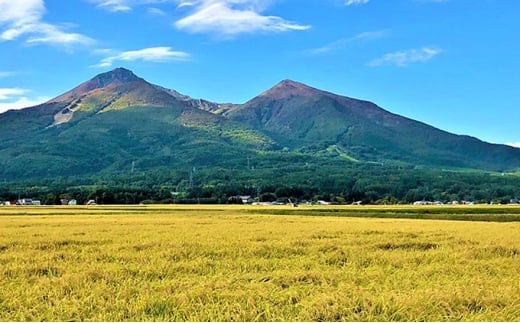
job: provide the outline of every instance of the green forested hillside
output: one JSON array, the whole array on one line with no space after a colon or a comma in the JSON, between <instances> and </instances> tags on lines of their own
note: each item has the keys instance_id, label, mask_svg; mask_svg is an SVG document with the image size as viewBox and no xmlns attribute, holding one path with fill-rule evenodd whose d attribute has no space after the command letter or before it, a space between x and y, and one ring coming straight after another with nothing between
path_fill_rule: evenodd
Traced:
<instances>
[{"instance_id":1,"label":"green forested hillside","mask_svg":"<svg viewBox=\"0 0 520 323\"><path fill-rule=\"evenodd\" d=\"M127 70L121 68L97 76L43 105L0 114L0 182L6 199L18 194L29 194L28 187L35 187L34 194L71 194L70 190L76 187L84 198L93 194L99 198L98 189L132 192L123 202L138 202L146 199L167 200L172 198L171 192L182 192L183 199L202 198L210 202L222 202L237 194L255 195L259 199L323 199L344 202L361 200L368 202L425 199L448 200L452 198L479 200L512 199L520 194L515 176L501 176L502 172L510 172L520 169L520 149L486 143L471 137L454 135L413 120L393 114L371 103L324 92L293 81L284 81L243 105L221 104L191 98L149 83Z\"/></svg>"},{"instance_id":2,"label":"green forested hillside","mask_svg":"<svg viewBox=\"0 0 520 323\"><path fill-rule=\"evenodd\" d=\"M253 128L267 133L285 146L310 153L316 153L336 146L345 154L361 161L389 163L402 162L413 165L425 165L436 168L472 168L498 171L514 169L520 167L520 157L518 149L502 145L493 145L468 136L458 136L410 119L390 113L372 103L340 96L312 88L294 81L283 81L268 91L228 113L228 117L246 124Z\"/></svg>"}]
</instances>

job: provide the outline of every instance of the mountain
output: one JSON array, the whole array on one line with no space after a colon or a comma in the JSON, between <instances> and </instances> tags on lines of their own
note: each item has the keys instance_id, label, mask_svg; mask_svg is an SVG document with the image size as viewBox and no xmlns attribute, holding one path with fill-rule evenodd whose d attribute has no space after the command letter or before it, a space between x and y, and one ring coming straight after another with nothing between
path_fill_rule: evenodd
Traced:
<instances>
[{"instance_id":1,"label":"mountain","mask_svg":"<svg viewBox=\"0 0 520 323\"><path fill-rule=\"evenodd\" d=\"M291 149L311 153L334 150L355 160L380 162L397 161L434 167L444 167L490 169L498 170L518 168L520 164L519 149L503 145L488 144L472 137L455 135L430 126L389 112L370 102L337 95L310 87L290 80L285 80L241 106L225 114L228 118L247 125L259 131L263 131L278 142Z\"/></svg>"},{"instance_id":2,"label":"mountain","mask_svg":"<svg viewBox=\"0 0 520 323\"><path fill-rule=\"evenodd\" d=\"M109 72L101 74L71 90L49 101L48 104L57 104L65 107L54 115L54 123L50 126L54 126L64 123L70 122L75 114L82 115L74 118L77 121L83 117L89 116L93 114L107 112L113 110L121 110L130 107L140 106L143 107L162 107L167 108L182 109L181 97L178 97L153 85L138 77L130 71L122 68L119 68Z\"/></svg>"},{"instance_id":3,"label":"mountain","mask_svg":"<svg viewBox=\"0 0 520 323\"><path fill-rule=\"evenodd\" d=\"M0 179L10 180L108 174L116 174L130 170L151 171L158 169L189 169L193 167L203 167L207 169L238 169L252 158L257 168L285 170L291 164L327 164L340 170L347 165L381 164L460 169L465 168L498 171L520 169L520 149L486 143L471 137L454 135L427 125L389 112L370 102L337 95L288 80L282 82L244 104L221 104L201 99L195 99L173 90L149 83L127 69L120 68L99 75L69 91L41 105L0 114Z\"/></svg>"},{"instance_id":4,"label":"mountain","mask_svg":"<svg viewBox=\"0 0 520 323\"><path fill-rule=\"evenodd\" d=\"M158 168L188 168L192 165L226 165L240 154L267 143L269 139L219 115L194 107L192 100L151 84L136 76L129 70L120 68L113 71L101 74L71 90L39 106L0 114L0 136L3 140L0 150L0 178L12 180L16 179L53 177L96 174L100 172L116 173L133 165L142 171Z\"/></svg>"}]
</instances>

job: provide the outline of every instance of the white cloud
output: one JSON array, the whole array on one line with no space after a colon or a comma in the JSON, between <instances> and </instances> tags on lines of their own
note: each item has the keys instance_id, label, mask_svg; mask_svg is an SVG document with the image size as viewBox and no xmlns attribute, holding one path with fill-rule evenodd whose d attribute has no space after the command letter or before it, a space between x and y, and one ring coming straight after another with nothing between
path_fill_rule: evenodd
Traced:
<instances>
[{"instance_id":1,"label":"white cloud","mask_svg":"<svg viewBox=\"0 0 520 323\"><path fill-rule=\"evenodd\" d=\"M30 91L25 89L17 88L0 88L0 100L5 100L9 99L13 96L19 96L25 94Z\"/></svg>"},{"instance_id":2,"label":"white cloud","mask_svg":"<svg viewBox=\"0 0 520 323\"><path fill-rule=\"evenodd\" d=\"M104 9L113 12L127 12L132 11L135 6L142 5L171 2L175 2L175 0L89 0L89 2L96 4L98 8Z\"/></svg>"},{"instance_id":3,"label":"white cloud","mask_svg":"<svg viewBox=\"0 0 520 323\"><path fill-rule=\"evenodd\" d=\"M361 33L349 38L343 38L330 43L325 45L321 47L311 49L304 51L305 54L312 55L317 55L341 49L346 46L350 43L354 41L373 40L381 38L385 36L389 33L389 30L382 30L378 31L365 32Z\"/></svg>"},{"instance_id":4,"label":"white cloud","mask_svg":"<svg viewBox=\"0 0 520 323\"><path fill-rule=\"evenodd\" d=\"M40 32L35 35L28 38L26 42L29 44L37 44L41 43L45 44L62 45L83 44L85 45L93 43L92 39L84 35L76 33L66 33L62 31L58 28L52 25L44 23L41 23L38 28Z\"/></svg>"},{"instance_id":5,"label":"white cloud","mask_svg":"<svg viewBox=\"0 0 520 323\"><path fill-rule=\"evenodd\" d=\"M517 143L505 143L505 145L511 146L516 148L520 148L520 142L515 142Z\"/></svg>"},{"instance_id":6,"label":"white cloud","mask_svg":"<svg viewBox=\"0 0 520 323\"><path fill-rule=\"evenodd\" d=\"M30 92L29 90L20 88L0 88L0 113L13 109L21 109L23 108L37 105L49 100L49 98L45 97L39 97L35 99L31 99L26 97L25 95Z\"/></svg>"},{"instance_id":7,"label":"white cloud","mask_svg":"<svg viewBox=\"0 0 520 323\"><path fill-rule=\"evenodd\" d=\"M41 104L50 100L50 97L40 97L34 98L20 97L15 100L16 101L6 102L0 102L0 113L7 112L5 111L12 110L17 110L29 107L32 107Z\"/></svg>"},{"instance_id":8,"label":"white cloud","mask_svg":"<svg viewBox=\"0 0 520 323\"><path fill-rule=\"evenodd\" d=\"M442 53L442 49L434 48L425 47L418 49L413 49L402 51L388 53L379 58L375 59L368 64L370 66L395 65L401 67L405 67L412 63L425 62L430 60L441 53Z\"/></svg>"},{"instance_id":9,"label":"white cloud","mask_svg":"<svg viewBox=\"0 0 520 323\"><path fill-rule=\"evenodd\" d=\"M269 1L249 0L200 0L196 1L179 1L179 7L191 9L188 15L174 23L178 29L194 33L206 33L215 34L229 38L239 34L258 32L281 32L295 30L306 30L311 27L286 20L280 17L262 15L261 13L268 5Z\"/></svg>"},{"instance_id":10,"label":"white cloud","mask_svg":"<svg viewBox=\"0 0 520 323\"><path fill-rule=\"evenodd\" d=\"M26 35L25 43L34 44L39 44L43 43L57 45L76 45L81 44L85 45L94 42L90 37L76 33L69 33L64 31L62 27L50 24L42 20L45 12L45 6L43 0L25 0L21 1L5 0L0 0L0 41L12 41Z\"/></svg>"},{"instance_id":11,"label":"white cloud","mask_svg":"<svg viewBox=\"0 0 520 323\"><path fill-rule=\"evenodd\" d=\"M92 0L92 2L97 3L97 7L101 8L106 9L112 12L127 12L132 10L131 3L131 1L125 0Z\"/></svg>"},{"instance_id":12,"label":"white cloud","mask_svg":"<svg viewBox=\"0 0 520 323\"><path fill-rule=\"evenodd\" d=\"M14 72L4 71L0 71L0 79L3 78L11 77L12 76L17 74Z\"/></svg>"},{"instance_id":13,"label":"white cloud","mask_svg":"<svg viewBox=\"0 0 520 323\"><path fill-rule=\"evenodd\" d=\"M147 9L147 12L150 14L160 16L166 16L167 14L166 12L158 8L152 7L151 7Z\"/></svg>"},{"instance_id":14,"label":"white cloud","mask_svg":"<svg viewBox=\"0 0 520 323\"><path fill-rule=\"evenodd\" d=\"M369 2L369 0L346 0L345 3L346 6L354 5L365 4Z\"/></svg>"},{"instance_id":15,"label":"white cloud","mask_svg":"<svg viewBox=\"0 0 520 323\"><path fill-rule=\"evenodd\" d=\"M372 40L381 38L387 35L390 31L389 29L385 29L383 30L375 31L363 32L358 34L351 38L351 40Z\"/></svg>"},{"instance_id":16,"label":"white cloud","mask_svg":"<svg viewBox=\"0 0 520 323\"><path fill-rule=\"evenodd\" d=\"M186 7L190 7L195 6L195 3L193 2L187 1L183 1L179 3L177 7L178 8Z\"/></svg>"},{"instance_id":17,"label":"white cloud","mask_svg":"<svg viewBox=\"0 0 520 323\"><path fill-rule=\"evenodd\" d=\"M122 52L116 55L110 56L102 59L100 63L93 67L108 67L112 66L115 61L134 61L139 60L153 62L183 61L189 60L190 54L180 51L175 51L168 47L152 47L138 50L128 51Z\"/></svg>"},{"instance_id":18,"label":"white cloud","mask_svg":"<svg viewBox=\"0 0 520 323\"><path fill-rule=\"evenodd\" d=\"M263 32L279 32L295 30L305 30L311 27L286 20L280 17L263 15L260 13L264 10L275 0L87 0L93 3L98 7L113 12L128 12L137 6L164 3L175 3L177 10L186 14L174 23L174 26L179 29L194 33L203 33L216 34L225 38L231 38L236 35L244 33ZM147 13L162 15L166 14L165 10L154 7L149 7Z\"/></svg>"}]
</instances>

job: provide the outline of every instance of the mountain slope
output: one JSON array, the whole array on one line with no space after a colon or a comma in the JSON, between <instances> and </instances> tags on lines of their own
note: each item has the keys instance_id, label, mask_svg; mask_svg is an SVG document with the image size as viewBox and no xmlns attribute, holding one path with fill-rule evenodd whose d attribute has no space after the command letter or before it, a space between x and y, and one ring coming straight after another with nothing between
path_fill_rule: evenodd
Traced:
<instances>
[{"instance_id":1,"label":"mountain slope","mask_svg":"<svg viewBox=\"0 0 520 323\"><path fill-rule=\"evenodd\" d=\"M0 178L8 179L83 175L104 172L121 172L134 164L137 169L148 170L161 167L188 168L192 165L225 165L253 149L270 144L268 139L219 115L193 107L193 103L181 97L177 98L170 93L137 77L129 70L117 69L111 72L101 74L43 105L18 111L10 111L0 115L0 137L4 139L0 148Z\"/></svg>"},{"instance_id":2,"label":"mountain slope","mask_svg":"<svg viewBox=\"0 0 520 323\"><path fill-rule=\"evenodd\" d=\"M50 126L54 126L69 122L77 115L76 119L96 113L102 113L113 110L120 110L135 106L164 107L182 109L184 106L182 100L169 94L135 75L131 71L121 68L109 72L101 74L71 90L49 101L48 104L58 104L64 107L54 115L54 123Z\"/></svg>"},{"instance_id":3,"label":"mountain slope","mask_svg":"<svg viewBox=\"0 0 520 323\"><path fill-rule=\"evenodd\" d=\"M370 102L350 98L323 91L289 80L285 80L241 106L227 113L226 116L238 122L245 123L257 130L265 132L287 147L311 153L315 153L333 146L355 159L360 160L380 162L395 161L419 165L497 170L516 168L520 166L520 150L504 145L493 145L471 137L454 135L422 123L389 112Z\"/></svg>"},{"instance_id":4,"label":"mountain slope","mask_svg":"<svg viewBox=\"0 0 520 323\"><path fill-rule=\"evenodd\" d=\"M499 145L492 145L471 137L454 135L413 120L390 113L372 103L337 95L287 80L242 105L216 103L195 98L149 83L126 69L119 68L109 72L103 73L42 105L17 111L9 111L0 115L0 178L10 180L100 174L116 174L134 169L141 171L164 169L189 169L193 167L202 167L216 171L220 169L243 169L250 159L255 161L256 167L288 172L293 163L322 165L326 164L340 172L342 167L374 163L441 168L469 168L487 170L511 170L520 168L520 149Z\"/></svg>"}]
</instances>

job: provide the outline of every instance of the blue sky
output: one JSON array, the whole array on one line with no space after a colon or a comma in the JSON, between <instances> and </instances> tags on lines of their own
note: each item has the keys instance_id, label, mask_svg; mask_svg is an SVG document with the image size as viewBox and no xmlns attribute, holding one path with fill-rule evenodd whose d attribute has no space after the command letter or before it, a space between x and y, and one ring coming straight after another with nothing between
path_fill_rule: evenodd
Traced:
<instances>
[{"instance_id":1,"label":"blue sky","mask_svg":"<svg viewBox=\"0 0 520 323\"><path fill-rule=\"evenodd\" d=\"M457 134L467 134L490 142L520 144L519 116L520 98L520 1L513 0L42 0L0 0L0 111L31 106L56 96L102 72L124 66L147 80L191 96L219 102L243 103L284 79L290 79L338 94L372 101L387 110Z\"/></svg>"}]
</instances>

